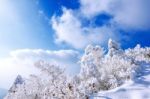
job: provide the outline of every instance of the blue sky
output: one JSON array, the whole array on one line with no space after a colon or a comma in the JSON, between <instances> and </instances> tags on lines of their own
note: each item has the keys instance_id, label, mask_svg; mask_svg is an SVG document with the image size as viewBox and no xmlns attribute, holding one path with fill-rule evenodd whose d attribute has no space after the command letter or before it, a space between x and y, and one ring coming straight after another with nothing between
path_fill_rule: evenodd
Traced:
<instances>
[{"instance_id":1,"label":"blue sky","mask_svg":"<svg viewBox=\"0 0 150 99\"><path fill-rule=\"evenodd\" d=\"M121 0L95 0L93 3L93 0L31 0L1 0L0 4L0 57L1 71L6 71L6 73L0 73L0 77L4 77L1 75L6 75L11 65L14 66L13 74L8 75L8 78L15 77L15 76L21 68L15 66L16 66L13 61L17 59L17 61L28 60L30 59L34 62L39 59L45 59L54 62L60 61L60 65L73 65L75 68L69 67L68 71L77 68L76 63L79 58L84 50L85 47L89 44L97 44L103 46L107 49L107 42L109 38L111 38L121 43L122 48L126 48L133 47L137 44L141 44L141 46L150 46L150 15L149 11L150 7L150 0ZM8 84L6 85L4 84L7 79L4 79L0 87L5 86L5 88L8 88ZM27 71L34 71L33 69L29 70L25 66L26 74L30 74ZM11 63L5 66L6 62ZM22 65L20 62L16 64L18 65ZM59 61L62 59L61 58L65 60ZM79 70L75 70L75 72Z\"/></svg>"},{"instance_id":2,"label":"blue sky","mask_svg":"<svg viewBox=\"0 0 150 99\"><path fill-rule=\"evenodd\" d=\"M0 32L0 44L1 46L0 57L6 56L12 50L26 48L31 48L38 49L36 48L45 49L49 49L54 50L59 49L76 48L64 40L62 44L57 44L55 41L56 37L55 39L56 34L54 29L53 31L50 21L53 15L54 16L62 16L63 14L63 7L67 9L70 9L74 11L73 13L82 13L81 11L77 11L77 10L81 10L81 8L84 4L84 0L78 1L80 0L45 0L44 2L41 0L30 0L22 1L14 0L13 2L10 0L3 1L5 0L3 0L1 5L3 5L1 8L1 15ZM114 25L114 26L118 27L115 30L114 36L118 35L122 35L119 37L117 37L117 41L118 40L122 43L122 47L126 48L135 46L138 43L142 45L142 46L146 46L150 45L149 36L150 38L150 30L148 26L148 29L135 29L138 27L134 26L131 30L130 27L125 29L119 28L118 26ZM80 20L82 25L87 28L96 27L101 27L107 24L110 29L109 25L113 25L108 22L114 17L114 16L108 13L102 13L94 12L97 14L91 17L93 18L87 18L86 15L77 15L77 16ZM104 41L99 40L101 41L97 42L99 41L93 42L97 44L102 44L104 47L106 43L103 44ZM145 19L140 19L144 21ZM149 22L149 20L146 20L147 21ZM91 42L88 43L92 43L92 40Z\"/></svg>"}]
</instances>

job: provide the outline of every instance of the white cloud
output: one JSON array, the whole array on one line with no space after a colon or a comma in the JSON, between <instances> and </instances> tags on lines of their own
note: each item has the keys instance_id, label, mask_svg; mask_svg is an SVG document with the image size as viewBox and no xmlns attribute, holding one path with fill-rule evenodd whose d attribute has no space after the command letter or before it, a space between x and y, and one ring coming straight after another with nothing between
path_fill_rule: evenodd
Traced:
<instances>
[{"instance_id":1,"label":"white cloud","mask_svg":"<svg viewBox=\"0 0 150 99\"><path fill-rule=\"evenodd\" d=\"M116 4L116 8L115 6L114 11L112 9L111 11L114 17L114 21L116 22L124 28L125 27L127 29L143 29L141 30L145 29L143 30L150 28L149 24L150 25L149 21L150 22L149 20L150 16L148 9L150 9L149 4L150 6L150 2L145 0L146 1L140 0L124 0L120 3ZM120 6L117 6L118 5Z\"/></svg>"},{"instance_id":2,"label":"white cloud","mask_svg":"<svg viewBox=\"0 0 150 99\"><path fill-rule=\"evenodd\" d=\"M4 59L0 59L0 79L1 77L0 86L2 88L6 88L8 89L12 84L15 78L18 74L22 74L21 75L26 77L30 76L28 75L34 73L38 73L38 70L34 67L34 63L39 60L41 60L41 59L49 62L53 64L56 64L64 68L65 67L67 71L70 75L73 75L79 71L79 65L77 64L79 56L79 53L77 51L71 50L63 50L53 51L49 50L35 49L34 50L30 49L22 49L20 50L13 51L10 53L10 57Z\"/></svg>"},{"instance_id":3,"label":"white cloud","mask_svg":"<svg viewBox=\"0 0 150 99\"><path fill-rule=\"evenodd\" d=\"M35 4L36 0L12 0L0 0L0 46L0 57L5 56L10 51L19 48L30 48L43 47L43 45L42 44L47 42L47 40L40 38L46 38L42 35L46 35L50 32L49 29L46 29L48 26L49 25L44 23L48 23L47 18L39 9L39 6ZM33 45L34 43L34 47Z\"/></svg>"},{"instance_id":4,"label":"white cloud","mask_svg":"<svg viewBox=\"0 0 150 99\"><path fill-rule=\"evenodd\" d=\"M86 45L90 43L103 44L106 42L109 37L115 39L119 40L122 38L121 33L118 35L120 29L127 31L132 30L142 30L149 29L150 27L150 14L148 9L150 9L149 5L150 3L148 0L121 0L94 0L96 1L88 0L80 0L80 8L76 10L64 9L63 7L63 12L62 16L53 16L52 21L52 26L55 31L56 35L56 42L59 43L65 43L70 45L74 47L75 48L82 48L86 46ZM103 25L104 26L97 26L93 27L93 24L91 24L93 20L92 19L98 15L103 14L105 13L109 15L113 17L112 18L108 23ZM90 25L86 26L84 26L83 21L84 18L89 20L90 22L91 20Z\"/></svg>"},{"instance_id":5,"label":"white cloud","mask_svg":"<svg viewBox=\"0 0 150 99\"><path fill-rule=\"evenodd\" d=\"M109 10L111 2L115 0L93 0L95 1L89 0L80 0L81 7L80 8L82 14L86 17L90 18L95 16L99 14L100 13L107 12Z\"/></svg>"},{"instance_id":6,"label":"white cloud","mask_svg":"<svg viewBox=\"0 0 150 99\"><path fill-rule=\"evenodd\" d=\"M64 9L63 14L61 17L53 17L52 20L52 26L53 28L56 32L56 41L57 43L62 42L64 42L74 46L75 47L80 48L86 44L87 43L85 39L86 39L83 34L82 32L84 31L82 30L80 21L75 17L74 16L72 10L68 10ZM80 42L82 43L79 43Z\"/></svg>"},{"instance_id":7,"label":"white cloud","mask_svg":"<svg viewBox=\"0 0 150 99\"><path fill-rule=\"evenodd\" d=\"M149 20L150 16L148 8L149 10L150 8L150 1L148 0L115 0L95 0L94 2L91 0L82 0L80 1L81 5L81 11L84 15L85 16L90 18L96 15L103 13L107 13L113 16L114 17L113 20L116 24L116 21L119 26L120 24L122 28L129 29L145 29L150 28Z\"/></svg>"},{"instance_id":8,"label":"white cloud","mask_svg":"<svg viewBox=\"0 0 150 99\"><path fill-rule=\"evenodd\" d=\"M113 37L113 34L111 28L106 26L100 27L82 27L82 23L80 19L74 14L76 14L73 10L69 10L65 9L63 11L63 15L60 17L53 16L52 21L52 26L56 33L56 43L60 43L64 42L76 48L83 48L88 44L92 43L97 44L97 43L102 44L106 41L107 41L109 37Z\"/></svg>"}]
</instances>

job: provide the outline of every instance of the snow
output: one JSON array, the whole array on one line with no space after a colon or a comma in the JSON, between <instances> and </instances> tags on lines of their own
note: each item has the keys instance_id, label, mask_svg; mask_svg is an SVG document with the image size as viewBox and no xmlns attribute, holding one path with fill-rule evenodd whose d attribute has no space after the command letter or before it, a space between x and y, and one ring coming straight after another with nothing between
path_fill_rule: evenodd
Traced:
<instances>
[{"instance_id":1,"label":"snow","mask_svg":"<svg viewBox=\"0 0 150 99\"><path fill-rule=\"evenodd\" d=\"M22 77L20 76L22 75L18 75L14 83L16 85L18 84L22 84L24 81Z\"/></svg>"},{"instance_id":2,"label":"snow","mask_svg":"<svg viewBox=\"0 0 150 99\"><path fill-rule=\"evenodd\" d=\"M29 79L24 79L19 75L16 79L13 86L10 89L5 99L42 99L90 99L146 99L150 99L150 47L146 47L142 48L138 45L134 48L124 50L120 48L118 43L110 39L108 43L108 51L109 52L105 53L104 48L100 46L94 46L90 45L86 48L84 53L79 62L81 67L80 71L81 72L74 77L71 77L65 74L65 69L61 68L58 66L49 62L40 60L34 64L39 69L41 73L38 75L31 75Z\"/></svg>"},{"instance_id":3,"label":"snow","mask_svg":"<svg viewBox=\"0 0 150 99\"><path fill-rule=\"evenodd\" d=\"M146 64L144 64L141 66L142 70L141 68L139 75L138 73L138 77L134 77L132 80L128 81L123 85L114 89L107 91L102 91L97 94L94 95L90 98L93 99L150 99L150 64L144 63Z\"/></svg>"}]
</instances>

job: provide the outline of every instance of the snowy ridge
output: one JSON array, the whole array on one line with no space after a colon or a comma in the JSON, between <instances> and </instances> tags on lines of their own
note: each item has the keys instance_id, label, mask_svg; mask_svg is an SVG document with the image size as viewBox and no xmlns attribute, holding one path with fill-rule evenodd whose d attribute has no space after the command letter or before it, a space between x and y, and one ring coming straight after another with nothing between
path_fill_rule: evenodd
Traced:
<instances>
[{"instance_id":1,"label":"snowy ridge","mask_svg":"<svg viewBox=\"0 0 150 99\"><path fill-rule=\"evenodd\" d=\"M24 80L21 76L18 76L15 81L13 86L10 89L7 95L4 99L150 99L150 94L149 96L150 88L150 47L141 48L139 44L135 48L131 49L122 50L118 43L110 39L108 42L108 51L106 54L104 48L97 46L88 45L85 52L81 58L80 63L81 69L79 74L72 77L69 76L64 73L65 70L57 66L45 61L41 60L35 63L35 66L41 71L41 75L31 75L29 79Z\"/></svg>"},{"instance_id":2,"label":"snowy ridge","mask_svg":"<svg viewBox=\"0 0 150 99\"><path fill-rule=\"evenodd\" d=\"M92 95L94 96L90 98L93 99L150 99L150 63L144 63L141 65L141 69L142 68L137 76L138 77L136 77L130 81L128 81L123 85L114 89L107 91L99 92L98 94Z\"/></svg>"}]
</instances>

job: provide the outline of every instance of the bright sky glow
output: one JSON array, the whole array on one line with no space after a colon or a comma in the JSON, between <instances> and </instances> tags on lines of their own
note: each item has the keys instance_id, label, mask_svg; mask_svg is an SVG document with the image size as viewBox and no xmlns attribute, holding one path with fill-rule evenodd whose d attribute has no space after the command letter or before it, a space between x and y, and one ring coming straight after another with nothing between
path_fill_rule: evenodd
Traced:
<instances>
[{"instance_id":1,"label":"bright sky glow","mask_svg":"<svg viewBox=\"0 0 150 99\"><path fill-rule=\"evenodd\" d=\"M36 56L39 59L44 58L42 59L52 58L48 61L59 61L60 64L68 66L69 70L75 71L74 73L79 71L77 62L84 48L89 44L96 44L101 45L105 47L107 46L107 42L109 38L115 39L117 41L121 42L123 48L134 47L137 43L143 46L150 46L150 15L149 11L150 7L150 3L149 0L121 0L95 0L95 2L92 0L30 0L1 0L0 3L0 82L0 88L8 88L10 85L10 79L12 82L16 75L22 73L20 74L26 75L34 71L33 67L30 68L30 65L34 63ZM14 56L11 55L12 52L17 52L24 57L32 57L30 64L26 64L26 61L21 64L22 60L20 62L14 63ZM22 68L26 71L24 73ZM24 50L28 48L28 51ZM43 51L41 53L39 49ZM58 53L61 55L59 57ZM71 55L70 50L72 53Z\"/></svg>"}]
</instances>

